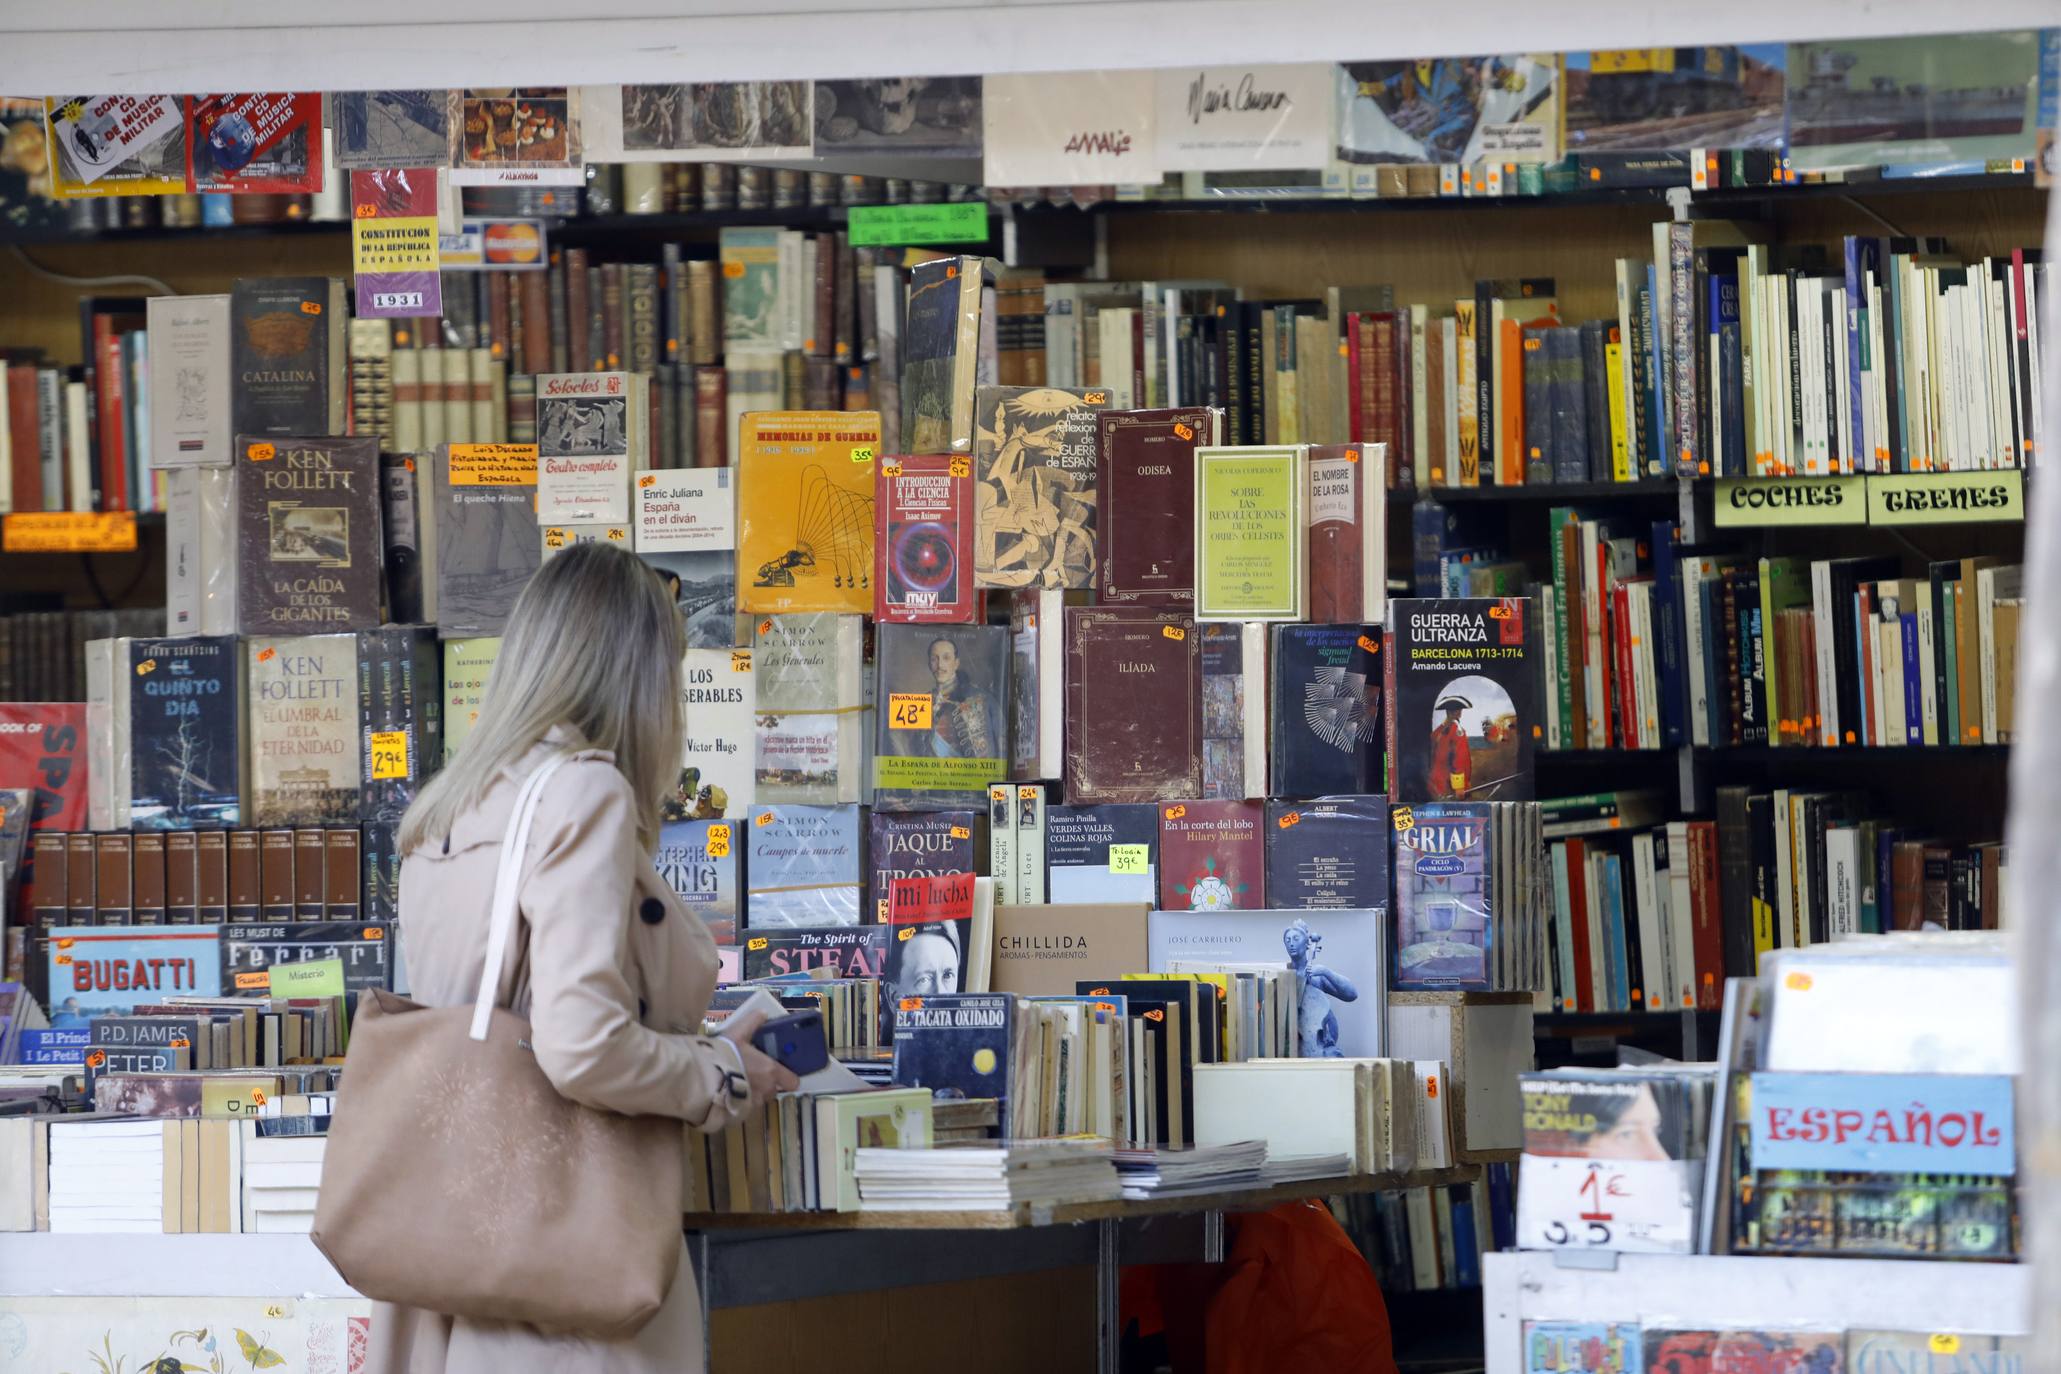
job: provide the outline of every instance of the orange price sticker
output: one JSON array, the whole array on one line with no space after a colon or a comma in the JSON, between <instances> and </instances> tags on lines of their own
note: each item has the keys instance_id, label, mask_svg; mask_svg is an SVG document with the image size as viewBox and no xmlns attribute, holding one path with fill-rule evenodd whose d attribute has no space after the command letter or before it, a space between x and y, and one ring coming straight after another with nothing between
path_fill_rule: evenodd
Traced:
<instances>
[{"instance_id":1,"label":"orange price sticker","mask_svg":"<svg viewBox=\"0 0 2061 1374\"><path fill-rule=\"evenodd\" d=\"M97 1069L103 1066L106 1061L105 1051L100 1050L93 1050L86 1055L85 1063L87 1067Z\"/></svg>"},{"instance_id":2,"label":"orange price sticker","mask_svg":"<svg viewBox=\"0 0 2061 1374\"><path fill-rule=\"evenodd\" d=\"M907 941L913 936L918 927L912 924L901 925L897 930L897 941Z\"/></svg>"},{"instance_id":3,"label":"orange price sticker","mask_svg":"<svg viewBox=\"0 0 2061 1374\"><path fill-rule=\"evenodd\" d=\"M952 839L962 840L971 838L970 827L954 825L950 827L949 834Z\"/></svg>"},{"instance_id":4,"label":"orange price sticker","mask_svg":"<svg viewBox=\"0 0 2061 1374\"><path fill-rule=\"evenodd\" d=\"M639 476L638 483L639 488L648 488L656 483L656 478L655 474L644 474Z\"/></svg>"},{"instance_id":5,"label":"orange price sticker","mask_svg":"<svg viewBox=\"0 0 2061 1374\"><path fill-rule=\"evenodd\" d=\"M1370 636L1362 634L1357 639L1357 646L1371 654L1378 654L1380 650L1380 644Z\"/></svg>"},{"instance_id":6,"label":"orange price sticker","mask_svg":"<svg viewBox=\"0 0 2061 1374\"><path fill-rule=\"evenodd\" d=\"M757 629L758 635L763 636L769 633L773 626L773 622L769 618L761 621Z\"/></svg>"},{"instance_id":7,"label":"orange price sticker","mask_svg":"<svg viewBox=\"0 0 2061 1374\"><path fill-rule=\"evenodd\" d=\"M1163 637L1173 641L1184 641L1186 637L1186 631L1183 627L1168 625L1162 627Z\"/></svg>"},{"instance_id":8,"label":"orange price sticker","mask_svg":"<svg viewBox=\"0 0 2061 1374\"><path fill-rule=\"evenodd\" d=\"M775 813L769 811L758 814L754 821L755 826L760 827L764 827L771 824L775 818Z\"/></svg>"},{"instance_id":9,"label":"orange price sticker","mask_svg":"<svg viewBox=\"0 0 2061 1374\"><path fill-rule=\"evenodd\" d=\"M255 657L258 662L268 662L276 656L277 650L271 646L267 646L259 651Z\"/></svg>"},{"instance_id":10,"label":"orange price sticker","mask_svg":"<svg viewBox=\"0 0 2061 1374\"><path fill-rule=\"evenodd\" d=\"M723 275L729 280L739 280L745 277L747 270L744 263L737 261L728 261L723 264Z\"/></svg>"},{"instance_id":11,"label":"orange price sticker","mask_svg":"<svg viewBox=\"0 0 2061 1374\"><path fill-rule=\"evenodd\" d=\"M1176 423L1173 428L1174 435L1185 441L1194 438L1194 431L1188 425L1181 423Z\"/></svg>"},{"instance_id":12,"label":"orange price sticker","mask_svg":"<svg viewBox=\"0 0 2061 1374\"><path fill-rule=\"evenodd\" d=\"M1184 818L1186 814L1185 805L1174 805L1166 808L1163 814L1166 820L1176 820Z\"/></svg>"},{"instance_id":13,"label":"orange price sticker","mask_svg":"<svg viewBox=\"0 0 2061 1374\"><path fill-rule=\"evenodd\" d=\"M732 650L730 656L730 668L733 673L747 673L751 671L751 652L748 648L743 650Z\"/></svg>"},{"instance_id":14,"label":"orange price sticker","mask_svg":"<svg viewBox=\"0 0 2061 1374\"><path fill-rule=\"evenodd\" d=\"M260 970L253 972L239 972L235 978L235 986L240 990L269 989L270 981L268 972Z\"/></svg>"},{"instance_id":15,"label":"orange price sticker","mask_svg":"<svg viewBox=\"0 0 2061 1374\"><path fill-rule=\"evenodd\" d=\"M270 461L276 457L276 446L269 442L255 442L246 446L246 456L250 461L257 462Z\"/></svg>"},{"instance_id":16,"label":"orange price sticker","mask_svg":"<svg viewBox=\"0 0 2061 1374\"><path fill-rule=\"evenodd\" d=\"M1284 830L1298 824L1300 820L1299 812L1292 811L1281 816L1277 822L1278 827Z\"/></svg>"},{"instance_id":17,"label":"orange price sticker","mask_svg":"<svg viewBox=\"0 0 2061 1374\"><path fill-rule=\"evenodd\" d=\"M367 925L361 933L361 938L370 941L382 940L385 935L384 927L376 925Z\"/></svg>"},{"instance_id":18,"label":"orange price sticker","mask_svg":"<svg viewBox=\"0 0 2061 1374\"><path fill-rule=\"evenodd\" d=\"M321 303L313 301L304 301L299 304L301 313L312 316L318 316L322 314L323 310Z\"/></svg>"},{"instance_id":19,"label":"orange price sticker","mask_svg":"<svg viewBox=\"0 0 2061 1374\"><path fill-rule=\"evenodd\" d=\"M1084 403L1090 405L1104 405L1107 401L1107 393L1102 391L1093 391L1084 393L1082 398Z\"/></svg>"},{"instance_id":20,"label":"orange price sticker","mask_svg":"<svg viewBox=\"0 0 2061 1374\"><path fill-rule=\"evenodd\" d=\"M135 670L136 675L143 676L155 671L155 659L146 659L141 663L137 664Z\"/></svg>"},{"instance_id":21,"label":"orange price sticker","mask_svg":"<svg viewBox=\"0 0 2061 1374\"><path fill-rule=\"evenodd\" d=\"M907 1011L912 1011L921 1009L923 1005L923 999L918 997L901 998L898 1004L898 1010Z\"/></svg>"},{"instance_id":22,"label":"orange price sticker","mask_svg":"<svg viewBox=\"0 0 2061 1374\"><path fill-rule=\"evenodd\" d=\"M880 476L891 478L902 476L903 464L898 459L886 459L881 462L879 469Z\"/></svg>"}]
</instances>

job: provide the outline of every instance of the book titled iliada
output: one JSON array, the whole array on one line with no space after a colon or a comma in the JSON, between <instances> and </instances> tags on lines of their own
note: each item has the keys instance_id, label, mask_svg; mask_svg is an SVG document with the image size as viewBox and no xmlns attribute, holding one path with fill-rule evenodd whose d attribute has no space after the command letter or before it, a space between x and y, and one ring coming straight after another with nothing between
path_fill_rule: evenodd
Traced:
<instances>
[{"instance_id":1,"label":"book titled iliada","mask_svg":"<svg viewBox=\"0 0 2061 1374\"><path fill-rule=\"evenodd\" d=\"M975 500L974 561L979 586L995 588L1046 587L1085 589L1096 586L1097 418L1109 395L1106 391L1035 387L980 386L974 395L973 474L981 489Z\"/></svg>"},{"instance_id":2,"label":"book titled iliada","mask_svg":"<svg viewBox=\"0 0 2061 1374\"><path fill-rule=\"evenodd\" d=\"M244 433L237 441L237 486L240 527L238 622L244 634L311 634L368 629L380 623L382 598L381 484L377 440L370 437L345 439L295 437L263 438Z\"/></svg>"},{"instance_id":3,"label":"book titled iliada","mask_svg":"<svg viewBox=\"0 0 2061 1374\"><path fill-rule=\"evenodd\" d=\"M1185 614L1141 608L1074 607L1066 610L1066 797L1069 803L1144 802L1196 796L1201 784L1200 738L1201 710L1195 626Z\"/></svg>"},{"instance_id":4,"label":"book titled iliada","mask_svg":"<svg viewBox=\"0 0 2061 1374\"><path fill-rule=\"evenodd\" d=\"M1389 788L1395 802L1521 800L1533 797L1533 729L1539 723L1530 603L1522 598L1395 599L1388 609L1388 754L1394 765Z\"/></svg>"},{"instance_id":5,"label":"book titled iliada","mask_svg":"<svg viewBox=\"0 0 2061 1374\"><path fill-rule=\"evenodd\" d=\"M976 803L991 783L1007 775L1008 632L1000 626L888 624L876 632L876 734L874 752L874 806L890 810L921 810Z\"/></svg>"},{"instance_id":6,"label":"book titled iliada","mask_svg":"<svg viewBox=\"0 0 2061 1374\"><path fill-rule=\"evenodd\" d=\"M973 570L974 487L969 456L939 454L892 457L881 460L876 514L874 615L879 624L967 622L975 618L976 595Z\"/></svg>"}]
</instances>

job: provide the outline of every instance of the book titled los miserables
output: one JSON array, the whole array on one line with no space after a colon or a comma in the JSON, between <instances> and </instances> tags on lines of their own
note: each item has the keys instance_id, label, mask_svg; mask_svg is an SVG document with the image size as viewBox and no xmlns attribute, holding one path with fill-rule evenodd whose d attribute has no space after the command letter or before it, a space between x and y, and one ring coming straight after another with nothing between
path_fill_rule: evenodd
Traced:
<instances>
[{"instance_id":1,"label":"book titled los miserables","mask_svg":"<svg viewBox=\"0 0 2061 1374\"><path fill-rule=\"evenodd\" d=\"M1008 776L1007 695L1009 680L1009 632L1001 626L887 624L877 629L873 803L882 810L925 810L977 804L990 783Z\"/></svg>"},{"instance_id":2,"label":"book titled los miserables","mask_svg":"<svg viewBox=\"0 0 2061 1374\"><path fill-rule=\"evenodd\" d=\"M1393 802L1528 800L1534 795L1533 729L1539 723L1532 618L1523 598L1412 599L1389 602L1387 658L1388 754L1394 765L1389 787Z\"/></svg>"},{"instance_id":3,"label":"book titled los miserables","mask_svg":"<svg viewBox=\"0 0 2061 1374\"><path fill-rule=\"evenodd\" d=\"M235 635L132 640L128 643L129 719L130 820L134 829L173 830L239 825L242 817L245 763L244 659Z\"/></svg>"},{"instance_id":4,"label":"book titled los miserables","mask_svg":"<svg viewBox=\"0 0 2061 1374\"><path fill-rule=\"evenodd\" d=\"M932 454L883 458L880 464L876 511L874 612L877 623L931 624L974 621L977 602L973 572L974 486L969 455Z\"/></svg>"},{"instance_id":5,"label":"book titled los miserables","mask_svg":"<svg viewBox=\"0 0 2061 1374\"><path fill-rule=\"evenodd\" d=\"M1193 518L1196 448L1220 444L1222 412L1205 406L1174 409L1106 411L1099 414L1098 519L1098 597L1101 605L1148 604L1192 608L1194 602L1195 538Z\"/></svg>"},{"instance_id":6,"label":"book titled los miserables","mask_svg":"<svg viewBox=\"0 0 2061 1374\"><path fill-rule=\"evenodd\" d=\"M1278 625L1273 627L1269 722L1270 795L1287 798L1377 792L1383 787L1382 673L1382 628L1377 625Z\"/></svg>"},{"instance_id":7,"label":"book titled los miserables","mask_svg":"<svg viewBox=\"0 0 2061 1374\"><path fill-rule=\"evenodd\" d=\"M380 473L377 438L267 437L245 434L237 441L237 487L241 544L238 560L238 629L245 634L312 634L366 629L380 624L383 594Z\"/></svg>"},{"instance_id":8,"label":"book titled los miserables","mask_svg":"<svg viewBox=\"0 0 2061 1374\"><path fill-rule=\"evenodd\" d=\"M1197 628L1187 614L1150 608L1068 607L1066 613L1065 794L1069 804L1153 802L1199 795L1202 781L1202 715Z\"/></svg>"},{"instance_id":9,"label":"book titled los miserables","mask_svg":"<svg viewBox=\"0 0 2061 1374\"><path fill-rule=\"evenodd\" d=\"M1321 797L1311 801L1274 800L1267 803L1265 881L1266 907L1281 909L1325 909L1386 910L1389 900L1388 804L1385 795Z\"/></svg>"}]
</instances>

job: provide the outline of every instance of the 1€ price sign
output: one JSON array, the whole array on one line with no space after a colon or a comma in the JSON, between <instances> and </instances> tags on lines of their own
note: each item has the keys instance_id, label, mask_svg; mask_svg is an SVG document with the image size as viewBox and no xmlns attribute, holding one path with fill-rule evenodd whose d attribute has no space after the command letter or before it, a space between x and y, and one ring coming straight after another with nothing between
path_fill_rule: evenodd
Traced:
<instances>
[{"instance_id":1,"label":"1\u20ac price sign","mask_svg":"<svg viewBox=\"0 0 2061 1374\"><path fill-rule=\"evenodd\" d=\"M1688 1165L1674 1160L1606 1160L1524 1154L1520 1164L1518 1243L1522 1249L1591 1250L1651 1253L1688 1253L1693 1245L1695 1203Z\"/></svg>"}]
</instances>

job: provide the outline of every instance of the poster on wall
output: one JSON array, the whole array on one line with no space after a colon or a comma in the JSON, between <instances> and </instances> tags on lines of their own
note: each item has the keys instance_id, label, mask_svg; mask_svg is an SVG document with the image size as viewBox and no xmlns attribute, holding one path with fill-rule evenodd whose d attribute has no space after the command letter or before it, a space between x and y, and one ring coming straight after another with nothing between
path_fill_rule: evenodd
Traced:
<instances>
[{"instance_id":1,"label":"poster on wall","mask_svg":"<svg viewBox=\"0 0 2061 1374\"><path fill-rule=\"evenodd\" d=\"M52 150L53 192L59 198L183 193L187 189L186 140L181 97L170 95L80 95L48 97L44 100L47 146Z\"/></svg>"},{"instance_id":2,"label":"poster on wall","mask_svg":"<svg viewBox=\"0 0 2061 1374\"><path fill-rule=\"evenodd\" d=\"M985 183L990 187L1081 186L1148 183L1160 179L1155 132L1156 93L1153 84L1128 73L1039 73L988 76L984 81L983 126Z\"/></svg>"},{"instance_id":3,"label":"poster on wall","mask_svg":"<svg viewBox=\"0 0 2061 1374\"><path fill-rule=\"evenodd\" d=\"M352 251L356 317L362 318L420 318L442 314L435 169L394 169L350 172L350 186L353 221Z\"/></svg>"},{"instance_id":4,"label":"poster on wall","mask_svg":"<svg viewBox=\"0 0 2061 1374\"><path fill-rule=\"evenodd\" d=\"M2031 29L2011 32L1789 44L1786 122L1792 165L1801 172L1862 166L1963 166L1980 173L1989 162L2031 161L2035 152L2041 35Z\"/></svg>"},{"instance_id":5,"label":"poster on wall","mask_svg":"<svg viewBox=\"0 0 2061 1374\"><path fill-rule=\"evenodd\" d=\"M875 153L899 156L979 156L982 146L982 78L977 75L818 81L813 85L815 148L819 155L838 153Z\"/></svg>"},{"instance_id":6,"label":"poster on wall","mask_svg":"<svg viewBox=\"0 0 2061 1374\"><path fill-rule=\"evenodd\" d=\"M812 154L812 82L805 80L658 84L584 88L582 106L587 114L585 132L589 156L600 161L754 161L809 158Z\"/></svg>"},{"instance_id":7,"label":"poster on wall","mask_svg":"<svg viewBox=\"0 0 2061 1374\"><path fill-rule=\"evenodd\" d=\"M453 92L438 90L396 90L392 91L340 92L331 96L331 125L335 132L335 157L338 170L370 170L445 166L449 163Z\"/></svg>"},{"instance_id":8,"label":"poster on wall","mask_svg":"<svg viewBox=\"0 0 2061 1374\"><path fill-rule=\"evenodd\" d=\"M450 141L451 183L457 185L580 185L584 183L579 101L570 88L530 88L467 89L460 92Z\"/></svg>"},{"instance_id":9,"label":"poster on wall","mask_svg":"<svg viewBox=\"0 0 2061 1374\"><path fill-rule=\"evenodd\" d=\"M187 191L287 194L313 193L321 188L323 167L322 96L314 93L243 93L196 95L186 102Z\"/></svg>"},{"instance_id":10,"label":"poster on wall","mask_svg":"<svg viewBox=\"0 0 2061 1374\"><path fill-rule=\"evenodd\" d=\"M1776 148L1781 147L1786 56L1781 44L1589 51L1564 55L1567 152L1680 152L1695 148Z\"/></svg>"},{"instance_id":11,"label":"poster on wall","mask_svg":"<svg viewBox=\"0 0 2061 1374\"><path fill-rule=\"evenodd\" d=\"M1200 171L1321 168L1328 162L1333 94L1330 64L1313 63L1166 69L1154 73L1159 168L1163 171Z\"/></svg>"},{"instance_id":12,"label":"poster on wall","mask_svg":"<svg viewBox=\"0 0 2061 1374\"><path fill-rule=\"evenodd\" d=\"M1337 155L1341 161L1360 165L1390 163L1467 164L1485 161L1536 163L1556 161L1560 156L1559 70L1552 54L1510 55L1341 64L1337 68Z\"/></svg>"}]
</instances>

